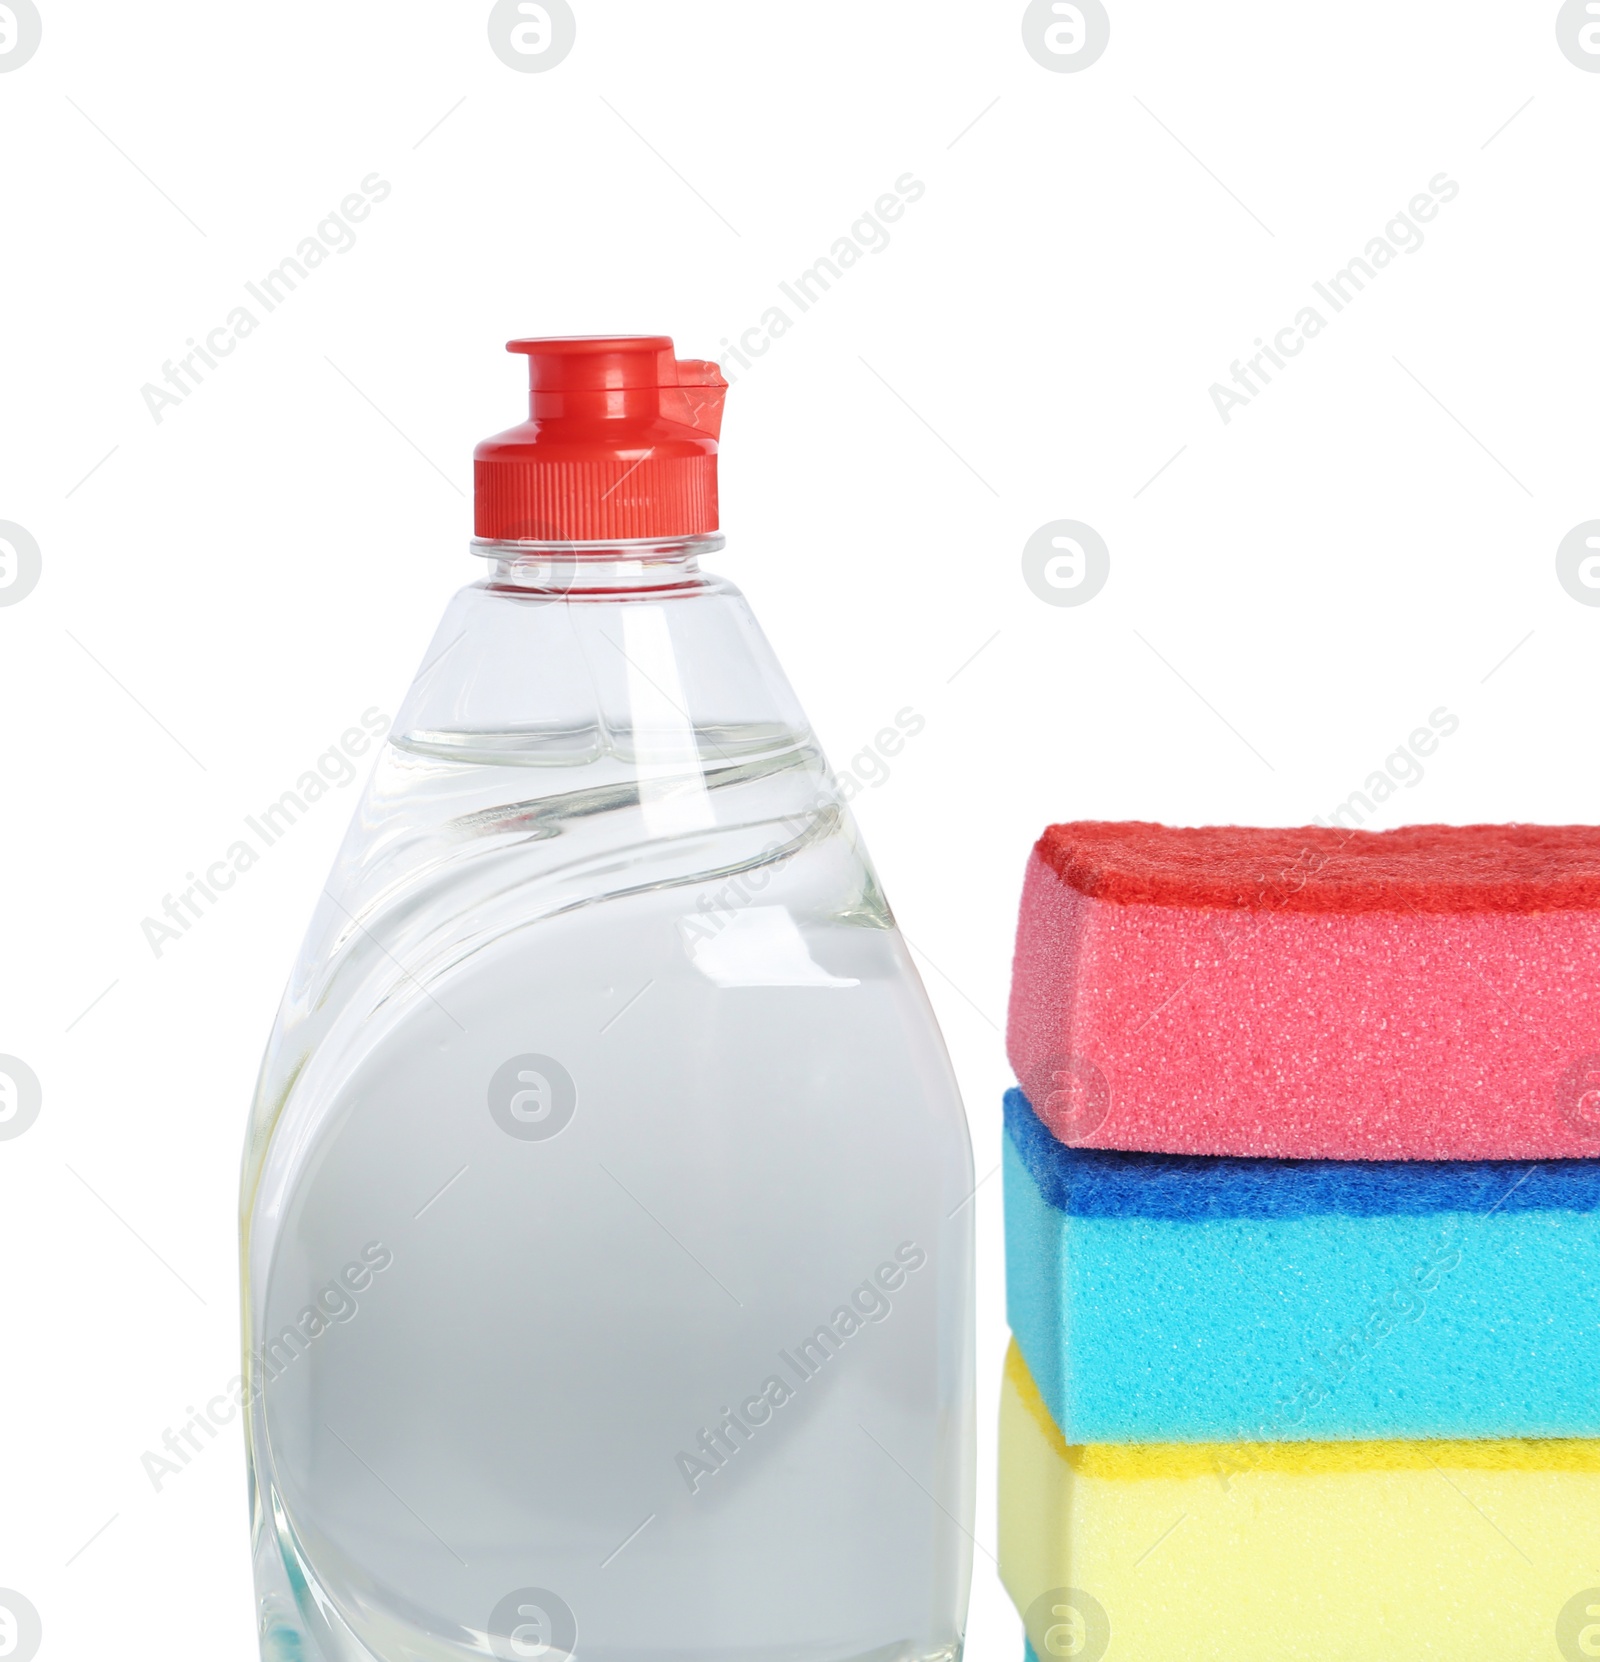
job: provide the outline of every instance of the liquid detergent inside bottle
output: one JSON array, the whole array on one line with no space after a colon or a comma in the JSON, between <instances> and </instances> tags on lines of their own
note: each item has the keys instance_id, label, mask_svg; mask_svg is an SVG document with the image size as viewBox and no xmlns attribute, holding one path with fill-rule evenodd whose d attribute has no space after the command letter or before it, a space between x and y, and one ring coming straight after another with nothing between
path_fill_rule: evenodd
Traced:
<instances>
[{"instance_id":1,"label":"liquid detergent inside bottle","mask_svg":"<svg viewBox=\"0 0 1600 1662\"><path fill-rule=\"evenodd\" d=\"M665 337L512 341L531 366L531 419L477 449L475 553L486 570L450 604L382 749L296 963L263 1064L245 1155L241 1212L251 1502L261 1655L272 1662L462 1662L471 1657L597 1662L950 1662L961 1654L972 1524L972 1165L958 1092L919 978L805 717L739 591L699 567L717 536L716 451L725 385L714 365L677 360Z\"/></svg>"}]
</instances>

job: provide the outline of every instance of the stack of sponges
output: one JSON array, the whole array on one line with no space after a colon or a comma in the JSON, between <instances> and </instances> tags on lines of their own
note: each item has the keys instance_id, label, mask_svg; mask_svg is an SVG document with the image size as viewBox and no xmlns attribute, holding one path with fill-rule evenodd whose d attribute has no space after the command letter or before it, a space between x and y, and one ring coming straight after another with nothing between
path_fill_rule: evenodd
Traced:
<instances>
[{"instance_id":1,"label":"stack of sponges","mask_svg":"<svg viewBox=\"0 0 1600 1662\"><path fill-rule=\"evenodd\" d=\"M1528 826L1418 827L1386 833L1078 823L1050 828L1029 861L1017 946L1007 1047L1022 1088L1007 1094L1004 1158L1010 1328L1001 1428L1001 1570L1040 1662L1403 1662L1472 1656L1475 1662L1600 1657L1600 1158L1600 829Z\"/></svg>"}]
</instances>

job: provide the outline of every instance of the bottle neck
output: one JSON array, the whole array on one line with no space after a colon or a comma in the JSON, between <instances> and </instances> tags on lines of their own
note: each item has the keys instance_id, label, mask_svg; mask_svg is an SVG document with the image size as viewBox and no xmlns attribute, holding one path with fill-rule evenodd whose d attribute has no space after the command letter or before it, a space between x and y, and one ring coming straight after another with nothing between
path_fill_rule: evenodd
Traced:
<instances>
[{"instance_id":1,"label":"bottle neck","mask_svg":"<svg viewBox=\"0 0 1600 1662\"><path fill-rule=\"evenodd\" d=\"M492 562L484 586L498 591L543 599L613 599L626 594L692 591L709 586L714 581L699 571L699 556L721 549L725 540L719 531L686 537L592 542L473 539L470 552Z\"/></svg>"}]
</instances>

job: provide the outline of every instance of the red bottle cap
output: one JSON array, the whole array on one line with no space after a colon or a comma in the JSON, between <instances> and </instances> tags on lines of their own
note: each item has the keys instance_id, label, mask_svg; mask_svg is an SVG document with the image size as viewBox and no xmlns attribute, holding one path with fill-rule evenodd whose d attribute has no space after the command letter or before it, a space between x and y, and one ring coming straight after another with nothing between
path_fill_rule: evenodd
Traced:
<instances>
[{"instance_id":1,"label":"red bottle cap","mask_svg":"<svg viewBox=\"0 0 1600 1662\"><path fill-rule=\"evenodd\" d=\"M584 541L675 538L713 531L718 525L716 457L726 383L715 363L676 359L672 341L664 336L520 339L507 342L507 350L530 360L530 420L480 443L475 450L475 524L478 537L501 540Z\"/></svg>"}]
</instances>

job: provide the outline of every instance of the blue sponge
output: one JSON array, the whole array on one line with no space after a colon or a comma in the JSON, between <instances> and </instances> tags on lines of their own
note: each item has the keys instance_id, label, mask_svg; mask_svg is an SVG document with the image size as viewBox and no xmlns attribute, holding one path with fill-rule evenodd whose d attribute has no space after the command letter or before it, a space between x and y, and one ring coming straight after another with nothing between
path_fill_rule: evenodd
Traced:
<instances>
[{"instance_id":1,"label":"blue sponge","mask_svg":"<svg viewBox=\"0 0 1600 1662\"><path fill-rule=\"evenodd\" d=\"M1600 1159L1535 1163L1294 1161L1135 1154L1065 1147L1050 1135L1019 1090L1006 1095L1005 1201L1010 1326L1051 1413L1070 1443L1394 1438L1589 1437L1600 1435Z\"/></svg>"}]
</instances>

